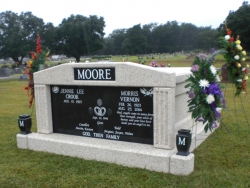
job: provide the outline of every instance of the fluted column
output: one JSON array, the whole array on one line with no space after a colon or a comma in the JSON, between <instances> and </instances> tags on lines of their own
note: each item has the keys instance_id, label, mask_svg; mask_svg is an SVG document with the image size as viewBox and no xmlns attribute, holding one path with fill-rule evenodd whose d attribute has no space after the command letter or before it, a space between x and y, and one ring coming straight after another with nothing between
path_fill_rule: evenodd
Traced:
<instances>
[{"instance_id":1,"label":"fluted column","mask_svg":"<svg viewBox=\"0 0 250 188\"><path fill-rule=\"evenodd\" d=\"M171 149L175 146L174 139L175 134L173 134L174 127L175 113L175 88L154 88L154 147L159 148L167 149Z\"/></svg>"},{"instance_id":2,"label":"fluted column","mask_svg":"<svg viewBox=\"0 0 250 188\"><path fill-rule=\"evenodd\" d=\"M51 101L51 99L50 89L49 85L35 85L35 101L36 109L37 127L37 132L40 133L49 134L53 132L52 121Z\"/></svg>"}]
</instances>

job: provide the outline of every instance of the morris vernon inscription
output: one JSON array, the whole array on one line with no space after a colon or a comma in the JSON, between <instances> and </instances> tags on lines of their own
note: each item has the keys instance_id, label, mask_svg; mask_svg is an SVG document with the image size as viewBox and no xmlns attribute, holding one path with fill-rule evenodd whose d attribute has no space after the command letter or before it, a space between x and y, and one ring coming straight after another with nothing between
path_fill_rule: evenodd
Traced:
<instances>
[{"instance_id":1,"label":"morris vernon inscription","mask_svg":"<svg viewBox=\"0 0 250 188\"><path fill-rule=\"evenodd\" d=\"M74 68L74 80L90 80L107 81L115 81L115 68Z\"/></svg>"},{"instance_id":2,"label":"morris vernon inscription","mask_svg":"<svg viewBox=\"0 0 250 188\"><path fill-rule=\"evenodd\" d=\"M149 144L153 144L153 88L127 87L108 87L86 86L63 86L51 86L52 111L53 123L53 132L60 133L78 135L98 138L132 142Z\"/></svg>"}]
</instances>

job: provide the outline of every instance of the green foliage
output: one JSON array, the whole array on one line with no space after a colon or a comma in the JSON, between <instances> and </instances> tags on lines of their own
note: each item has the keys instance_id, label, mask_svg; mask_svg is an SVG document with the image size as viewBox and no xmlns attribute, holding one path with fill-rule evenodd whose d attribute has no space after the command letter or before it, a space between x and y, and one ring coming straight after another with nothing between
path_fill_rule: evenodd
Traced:
<instances>
[{"instance_id":1,"label":"green foliage","mask_svg":"<svg viewBox=\"0 0 250 188\"><path fill-rule=\"evenodd\" d=\"M108 55L104 56L92 56L92 59L109 59L113 56L109 56Z\"/></svg>"},{"instance_id":2,"label":"green foliage","mask_svg":"<svg viewBox=\"0 0 250 188\"><path fill-rule=\"evenodd\" d=\"M147 46L147 42L145 36L143 36L143 33L140 24L138 24L127 30L126 37L122 44L122 48L126 51L126 54L130 54L132 55L145 53L145 50Z\"/></svg>"},{"instance_id":3,"label":"green foliage","mask_svg":"<svg viewBox=\"0 0 250 188\"><path fill-rule=\"evenodd\" d=\"M68 18L63 20L62 22L56 30L55 45L56 52L63 54L69 57L75 57L77 62L79 62L81 56L85 55L89 55L103 47L103 40L104 32L103 32L105 24L103 17L98 18L97 16L93 16L85 17L81 15L72 15Z\"/></svg>"},{"instance_id":4,"label":"green foliage","mask_svg":"<svg viewBox=\"0 0 250 188\"><path fill-rule=\"evenodd\" d=\"M5 64L0 66L2 67L0 68L10 68L9 65Z\"/></svg>"},{"instance_id":5,"label":"green foliage","mask_svg":"<svg viewBox=\"0 0 250 188\"><path fill-rule=\"evenodd\" d=\"M116 29L108 37L104 39L105 43L105 50L103 54L111 54L115 55L122 54L126 54L126 50L125 52L123 48L122 49L122 44L126 37L126 29Z\"/></svg>"},{"instance_id":6,"label":"green foliage","mask_svg":"<svg viewBox=\"0 0 250 188\"><path fill-rule=\"evenodd\" d=\"M35 48L35 43L37 34L40 34L42 36L47 36L48 32L48 26L44 24L43 20L35 16L30 12L23 13L23 12L19 15L10 11L0 13L0 28L1 32L0 37L0 57L5 58L10 57L16 62L20 65L22 62L23 58L29 56L30 49ZM54 26L50 24L50 30Z\"/></svg>"},{"instance_id":7,"label":"green foliage","mask_svg":"<svg viewBox=\"0 0 250 188\"><path fill-rule=\"evenodd\" d=\"M112 32L108 37L104 38L105 44L103 49L97 52L100 54L110 54L114 55L131 54L129 55L136 54L164 53L172 53L184 50L186 52L192 51L196 49L200 49L200 52L206 52L213 47L216 46L216 40L218 31L209 27L197 27L190 23L184 23L180 24L176 21L169 21L165 24L159 25L155 23L146 24L141 27L140 24L127 29L117 29Z\"/></svg>"},{"instance_id":8,"label":"green foliage","mask_svg":"<svg viewBox=\"0 0 250 188\"><path fill-rule=\"evenodd\" d=\"M17 65L15 63L10 65L12 69L17 68Z\"/></svg>"}]
</instances>

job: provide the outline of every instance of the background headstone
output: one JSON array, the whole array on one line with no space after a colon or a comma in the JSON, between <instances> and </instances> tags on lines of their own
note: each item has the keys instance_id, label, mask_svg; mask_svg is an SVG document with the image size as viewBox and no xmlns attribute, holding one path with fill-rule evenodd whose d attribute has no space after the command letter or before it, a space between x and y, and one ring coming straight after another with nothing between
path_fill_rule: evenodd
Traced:
<instances>
[{"instance_id":1,"label":"background headstone","mask_svg":"<svg viewBox=\"0 0 250 188\"><path fill-rule=\"evenodd\" d=\"M221 74L222 78L221 82L224 83L229 83L230 82L228 78L227 64L224 64L221 68Z\"/></svg>"},{"instance_id":2,"label":"background headstone","mask_svg":"<svg viewBox=\"0 0 250 188\"><path fill-rule=\"evenodd\" d=\"M10 72L11 72L9 68L0 68L0 77L6 77L10 76Z\"/></svg>"},{"instance_id":3,"label":"background headstone","mask_svg":"<svg viewBox=\"0 0 250 188\"><path fill-rule=\"evenodd\" d=\"M26 74L22 74L24 75L20 76L20 80L28 80L28 75Z\"/></svg>"}]
</instances>

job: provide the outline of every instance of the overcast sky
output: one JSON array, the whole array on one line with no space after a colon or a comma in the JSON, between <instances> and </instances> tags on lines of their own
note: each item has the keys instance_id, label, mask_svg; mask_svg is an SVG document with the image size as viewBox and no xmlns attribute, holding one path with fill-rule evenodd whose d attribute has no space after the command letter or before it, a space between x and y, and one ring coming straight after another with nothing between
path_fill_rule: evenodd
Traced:
<instances>
[{"instance_id":1,"label":"overcast sky","mask_svg":"<svg viewBox=\"0 0 250 188\"><path fill-rule=\"evenodd\" d=\"M210 26L213 28L217 28L225 19L229 13L230 10L236 11L242 4L244 0L36 0L0 0L0 12L4 12L8 10L20 14L20 13L29 11L36 16L43 19L45 23L50 22L54 24L54 26L58 26L64 18L68 18L72 14L76 15L80 14L87 17L91 15L103 16L106 24L105 31L106 35L110 34L114 29L130 28L137 24L145 25L154 22L161 24L163 24L168 21L172 21L176 20L178 22L192 23L198 27L203 26Z\"/></svg>"}]
</instances>

